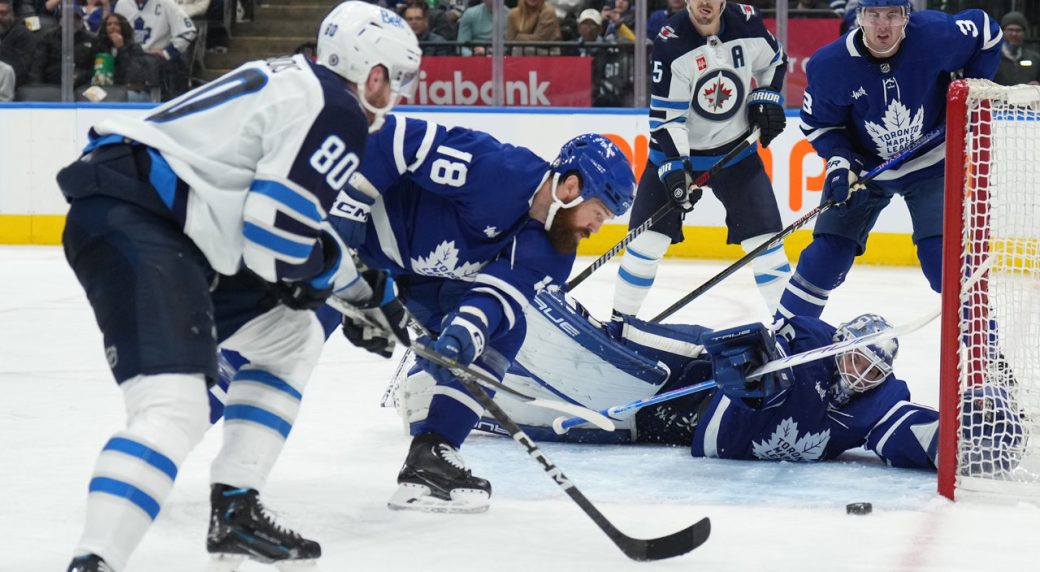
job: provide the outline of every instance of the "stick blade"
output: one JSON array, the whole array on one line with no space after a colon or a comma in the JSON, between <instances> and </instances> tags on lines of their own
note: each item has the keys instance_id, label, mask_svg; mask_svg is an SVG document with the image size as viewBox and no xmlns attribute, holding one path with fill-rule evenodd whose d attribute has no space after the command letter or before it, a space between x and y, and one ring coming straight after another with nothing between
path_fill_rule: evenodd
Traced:
<instances>
[{"instance_id":1,"label":"stick blade","mask_svg":"<svg viewBox=\"0 0 1040 572\"><path fill-rule=\"evenodd\" d=\"M619 547L629 558L638 561L651 561L667 559L685 554L695 549L706 542L710 535L711 527L709 518L705 517L689 527L666 536L644 540L631 538L621 539L617 543Z\"/></svg>"}]
</instances>

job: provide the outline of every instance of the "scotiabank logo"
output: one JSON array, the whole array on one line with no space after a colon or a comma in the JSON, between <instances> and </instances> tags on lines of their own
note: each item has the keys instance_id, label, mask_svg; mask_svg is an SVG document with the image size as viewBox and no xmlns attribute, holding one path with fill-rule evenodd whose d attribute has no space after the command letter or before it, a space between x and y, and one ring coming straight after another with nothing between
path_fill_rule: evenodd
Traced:
<instances>
[{"instance_id":1,"label":"scotiabank logo","mask_svg":"<svg viewBox=\"0 0 1040 572\"><path fill-rule=\"evenodd\" d=\"M493 105L493 82L489 79L479 83L466 79L462 71L456 70L451 75L450 79L431 79L425 71L420 73L420 82L416 93L417 101L411 103L422 105ZM505 105L519 105L548 106L553 105L546 95L552 83L540 79L537 71L533 70L527 73L526 80L505 81Z\"/></svg>"},{"instance_id":2,"label":"scotiabank logo","mask_svg":"<svg viewBox=\"0 0 1040 572\"><path fill-rule=\"evenodd\" d=\"M512 56L506 59L504 86L504 104L510 106L591 106L591 58L565 57ZM491 58L476 57L434 56L423 57L417 90L413 99L409 103L423 105L493 105L493 88Z\"/></svg>"}]
</instances>

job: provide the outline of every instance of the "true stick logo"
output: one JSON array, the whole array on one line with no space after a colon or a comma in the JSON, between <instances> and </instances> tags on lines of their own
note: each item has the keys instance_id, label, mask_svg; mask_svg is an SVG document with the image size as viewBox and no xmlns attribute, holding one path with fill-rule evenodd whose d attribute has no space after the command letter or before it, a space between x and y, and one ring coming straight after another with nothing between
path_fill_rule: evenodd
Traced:
<instances>
[{"instance_id":1,"label":"true stick logo","mask_svg":"<svg viewBox=\"0 0 1040 572\"><path fill-rule=\"evenodd\" d=\"M574 486L562 472L549 461L528 436L520 431L513 435L514 440L526 448L529 455L536 459L550 476L562 489L567 490Z\"/></svg>"}]
</instances>

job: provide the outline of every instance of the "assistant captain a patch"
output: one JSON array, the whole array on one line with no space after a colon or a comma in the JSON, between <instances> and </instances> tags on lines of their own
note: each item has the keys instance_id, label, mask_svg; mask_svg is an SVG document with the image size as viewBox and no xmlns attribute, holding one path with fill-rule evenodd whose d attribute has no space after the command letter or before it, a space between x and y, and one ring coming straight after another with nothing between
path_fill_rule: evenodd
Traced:
<instances>
[{"instance_id":1,"label":"assistant captain a patch","mask_svg":"<svg viewBox=\"0 0 1040 572\"><path fill-rule=\"evenodd\" d=\"M713 71L699 79L694 88L691 106L697 115L706 119L714 121L726 121L733 117L742 107L745 96L745 86L735 72L727 69L721 69Z\"/></svg>"}]
</instances>

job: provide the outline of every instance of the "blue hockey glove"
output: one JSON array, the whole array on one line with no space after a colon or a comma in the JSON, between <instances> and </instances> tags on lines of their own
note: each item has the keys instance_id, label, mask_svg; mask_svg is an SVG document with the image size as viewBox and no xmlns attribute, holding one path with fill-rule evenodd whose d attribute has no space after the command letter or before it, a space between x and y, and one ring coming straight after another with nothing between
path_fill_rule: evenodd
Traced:
<instances>
[{"instance_id":1,"label":"blue hockey glove","mask_svg":"<svg viewBox=\"0 0 1040 572\"><path fill-rule=\"evenodd\" d=\"M967 389L961 399L961 411L960 424L961 442L966 444L967 456L966 462L981 472L1005 476L1017 467L1022 458L1026 444L1026 437L1019 408L1014 399L1005 389L994 386L981 386Z\"/></svg>"},{"instance_id":2,"label":"blue hockey glove","mask_svg":"<svg viewBox=\"0 0 1040 572\"><path fill-rule=\"evenodd\" d=\"M279 302L295 310L313 310L323 305L327 299L332 294L334 287L329 272L338 266L340 259L344 254L335 239L325 232L321 232L320 241L324 261L322 272L316 277L309 279L290 281L279 281L274 286L274 291Z\"/></svg>"},{"instance_id":3,"label":"blue hockey glove","mask_svg":"<svg viewBox=\"0 0 1040 572\"><path fill-rule=\"evenodd\" d=\"M385 272L373 269L366 269L359 277L371 288L371 295L367 298L347 302L359 311L359 315L343 314L342 329L344 336L354 345L386 358L390 358L398 342L408 347L411 343L407 327L411 316L398 297L395 285L391 277Z\"/></svg>"},{"instance_id":4,"label":"blue hockey glove","mask_svg":"<svg viewBox=\"0 0 1040 572\"><path fill-rule=\"evenodd\" d=\"M759 88L750 93L747 100L747 115L749 124L753 127L758 127L760 131L759 139L763 147L767 147L775 137L782 133L786 125L786 117L783 106L783 99L780 93L772 89L766 88Z\"/></svg>"},{"instance_id":5,"label":"blue hockey glove","mask_svg":"<svg viewBox=\"0 0 1040 572\"><path fill-rule=\"evenodd\" d=\"M329 212L329 221L344 242L352 248L357 248L364 244L366 233L366 227L370 214L371 207L374 203L374 199L362 192L354 188L351 184L347 184L339 193L335 202Z\"/></svg>"},{"instance_id":6,"label":"blue hockey glove","mask_svg":"<svg viewBox=\"0 0 1040 572\"><path fill-rule=\"evenodd\" d=\"M430 345L430 349L449 359L453 360L462 365L470 365L482 354L485 348L487 339L487 327L481 318L471 312L457 311L446 316L443 321L442 331L439 337ZM418 358L416 363L441 383L447 383L454 377L447 369L422 358Z\"/></svg>"},{"instance_id":7,"label":"blue hockey glove","mask_svg":"<svg viewBox=\"0 0 1040 572\"><path fill-rule=\"evenodd\" d=\"M789 369L771 373L749 380L746 374L780 356L772 332L761 323L754 323L725 330L717 331L705 337L703 344L707 353L711 356L714 379L721 391L735 403L753 409L759 409L790 386Z\"/></svg>"},{"instance_id":8,"label":"blue hockey glove","mask_svg":"<svg viewBox=\"0 0 1040 572\"><path fill-rule=\"evenodd\" d=\"M686 168L686 162L681 159L676 158L667 160L658 168L658 175L672 201L684 212L690 212L696 203L701 199L703 192L702 187L691 187L692 179L689 172Z\"/></svg>"},{"instance_id":9,"label":"blue hockey glove","mask_svg":"<svg viewBox=\"0 0 1040 572\"><path fill-rule=\"evenodd\" d=\"M869 192L865 188L850 193L850 188L858 179L857 173L862 163L856 158L851 159L838 155L828 159L826 167L826 175L821 203L833 198L837 206L849 209L857 207L866 199Z\"/></svg>"}]
</instances>

